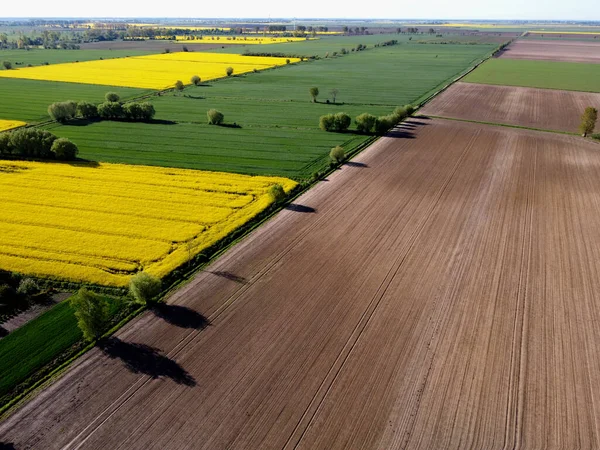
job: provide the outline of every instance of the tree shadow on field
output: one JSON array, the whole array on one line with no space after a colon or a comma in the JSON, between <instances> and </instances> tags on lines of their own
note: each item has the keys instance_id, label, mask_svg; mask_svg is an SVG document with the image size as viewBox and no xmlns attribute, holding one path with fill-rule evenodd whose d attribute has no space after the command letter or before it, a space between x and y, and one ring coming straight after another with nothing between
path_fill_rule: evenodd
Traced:
<instances>
[{"instance_id":1,"label":"tree shadow on field","mask_svg":"<svg viewBox=\"0 0 600 450\"><path fill-rule=\"evenodd\" d=\"M226 271L207 271L208 273L225 278L229 280L234 281L241 284L247 284L248 282L244 277L238 276L230 272Z\"/></svg>"},{"instance_id":2,"label":"tree shadow on field","mask_svg":"<svg viewBox=\"0 0 600 450\"><path fill-rule=\"evenodd\" d=\"M367 164L359 162L351 161L349 161L344 164L351 167L363 168L367 168L369 167Z\"/></svg>"},{"instance_id":3,"label":"tree shadow on field","mask_svg":"<svg viewBox=\"0 0 600 450\"><path fill-rule=\"evenodd\" d=\"M315 213L318 211L317 210L311 207L303 205L291 203L284 209L288 210L301 213Z\"/></svg>"},{"instance_id":4,"label":"tree shadow on field","mask_svg":"<svg viewBox=\"0 0 600 450\"><path fill-rule=\"evenodd\" d=\"M126 342L114 337L102 340L98 344L99 348L109 357L113 359L120 359L127 369L134 373L147 375L155 379L163 377L169 378L177 383L192 387L196 385L195 379L182 367L176 362L161 354L158 349L144 344Z\"/></svg>"},{"instance_id":5,"label":"tree shadow on field","mask_svg":"<svg viewBox=\"0 0 600 450\"><path fill-rule=\"evenodd\" d=\"M0 442L0 450L16 450L16 448L13 443L8 443Z\"/></svg>"},{"instance_id":6,"label":"tree shadow on field","mask_svg":"<svg viewBox=\"0 0 600 450\"><path fill-rule=\"evenodd\" d=\"M151 309L154 314L168 323L182 328L203 329L209 326L210 322L206 317L191 309L183 306L160 303Z\"/></svg>"},{"instance_id":7,"label":"tree shadow on field","mask_svg":"<svg viewBox=\"0 0 600 450\"><path fill-rule=\"evenodd\" d=\"M431 119L424 117L419 117L418 120L412 118L408 121L401 123L388 132L385 137L391 138L414 139L415 137L414 132L420 127L427 126L428 124L426 121Z\"/></svg>"}]
</instances>

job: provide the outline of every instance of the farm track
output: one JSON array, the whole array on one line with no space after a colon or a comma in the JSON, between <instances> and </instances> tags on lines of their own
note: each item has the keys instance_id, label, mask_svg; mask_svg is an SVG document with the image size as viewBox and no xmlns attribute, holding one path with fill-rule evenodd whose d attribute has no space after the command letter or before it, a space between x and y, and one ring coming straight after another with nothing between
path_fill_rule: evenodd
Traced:
<instances>
[{"instance_id":1,"label":"farm track","mask_svg":"<svg viewBox=\"0 0 600 450\"><path fill-rule=\"evenodd\" d=\"M19 448L146 448L307 448L455 449L472 448L599 448L600 353L598 349L600 310L595 293L600 291L600 187L600 157L597 146L577 137L441 120L412 120L388 137L382 139L231 250L175 294L161 311L146 313L122 329L110 344L87 353L62 377L0 424L0 440Z\"/></svg>"},{"instance_id":2,"label":"farm track","mask_svg":"<svg viewBox=\"0 0 600 450\"><path fill-rule=\"evenodd\" d=\"M585 41L551 40L546 41L540 40L518 40L514 42L501 53L500 57L510 59L536 60L549 61L590 63L600 63L600 42L591 40Z\"/></svg>"},{"instance_id":3,"label":"farm track","mask_svg":"<svg viewBox=\"0 0 600 450\"><path fill-rule=\"evenodd\" d=\"M426 115L509 125L572 133L577 133L581 115L587 106L593 106L600 109L600 93L594 93L530 88L510 86L503 86L457 82L422 108L419 112Z\"/></svg>"}]
</instances>

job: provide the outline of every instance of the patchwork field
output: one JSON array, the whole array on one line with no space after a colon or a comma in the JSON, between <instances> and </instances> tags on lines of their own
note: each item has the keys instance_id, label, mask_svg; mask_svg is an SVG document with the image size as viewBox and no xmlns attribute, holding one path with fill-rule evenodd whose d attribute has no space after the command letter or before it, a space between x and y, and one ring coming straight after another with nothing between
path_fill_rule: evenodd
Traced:
<instances>
[{"instance_id":1,"label":"patchwork field","mask_svg":"<svg viewBox=\"0 0 600 450\"><path fill-rule=\"evenodd\" d=\"M287 37L273 37L245 36L217 36L206 35L202 36L176 36L176 41L184 41L185 43L198 44L213 43L217 42L229 45L250 45L273 44L298 42L317 39L315 38Z\"/></svg>"},{"instance_id":2,"label":"patchwork field","mask_svg":"<svg viewBox=\"0 0 600 450\"><path fill-rule=\"evenodd\" d=\"M255 57L194 52L159 54L135 57L62 64L0 71L0 78L14 78L102 85L152 89L165 89L173 86L178 79L189 85L192 75L198 75L205 81L226 76L226 68L232 67L236 74L251 72L256 69L260 70L286 64L286 58L277 58ZM290 61L297 62L298 58Z\"/></svg>"},{"instance_id":3,"label":"patchwork field","mask_svg":"<svg viewBox=\"0 0 600 450\"><path fill-rule=\"evenodd\" d=\"M0 268L25 274L81 281L104 285L122 286L127 284L131 275L142 269L161 278L171 271L247 222L269 206L272 200L267 191L274 183L280 183L287 192L295 186L295 182L281 178L250 177L241 175L107 164L89 165L21 162L12 161L0 164L0 183L3 208L0 212Z\"/></svg>"},{"instance_id":4,"label":"patchwork field","mask_svg":"<svg viewBox=\"0 0 600 450\"><path fill-rule=\"evenodd\" d=\"M410 138L386 137L302 197L172 296L165 314L149 311L81 359L63 377L0 424L0 436L17 448L185 448L228 449L269 448L552 449L595 448L598 440L600 353L598 349L600 310L596 293L600 291L600 153L597 145L577 137L442 120L411 120L398 131ZM175 320L177 312L189 320Z\"/></svg>"},{"instance_id":5,"label":"patchwork field","mask_svg":"<svg viewBox=\"0 0 600 450\"><path fill-rule=\"evenodd\" d=\"M0 119L0 132L9 130L20 127L26 125L26 123L21 121L13 120Z\"/></svg>"},{"instance_id":6,"label":"patchwork field","mask_svg":"<svg viewBox=\"0 0 600 450\"><path fill-rule=\"evenodd\" d=\"M561 61L566 62L600 63L600 42L588 41L547 41L517 40L502 52L501 58L531 60Z\"/></svg>"},{"instance_id":7,"label":"patchwork field","mask_svg":"<svg viewBox=\"0 0 600 450\"><path fill-rule=\"evenodd\" d=\"M600 108L600 93L592 93L529 88L509 86L497 86L460 82L454 84L444 92L423 107L419 112L424 115L428 115L484 122L496 123L541 129L577 133L581 116L586 107L590 106Z\"/></svg>"},{"instance_id":8,"label":"patchwork field","mask_svg":"<svg viewBox=\"0 0 600 450\"><path fill-rule=\"evenodd\" d=\"M566 62L518 60L499 58L489 60L465 77L463 81L467 82L500 85L505 85L591 92L600 92L600 64Z\"/></svg>"}]
</instances>

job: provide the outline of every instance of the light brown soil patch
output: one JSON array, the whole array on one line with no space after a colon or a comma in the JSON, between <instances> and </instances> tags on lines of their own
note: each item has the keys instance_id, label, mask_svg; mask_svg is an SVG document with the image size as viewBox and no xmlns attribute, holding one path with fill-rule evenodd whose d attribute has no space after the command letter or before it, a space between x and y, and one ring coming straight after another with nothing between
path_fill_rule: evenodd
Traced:
<instances>
[{"instance_id":1,"label":"light brown soil patch","mask_svg":"<svg viewBox=\"0 0 600 450\"><path fill-rule=\"evenodd\" d=\"M600 94L580 92L505 86L498 86L459 82L453 85L426 105L420 110L420 114L451 118L512 125L541 129L577 133L581 121L581 117L586 107L592 106L600 109Z\"/></svg>"},{"instance_id":2,"label":"light brown soil patch","mask_svg":"<svg viewBox=\"0 0 600 450\"><path fill-rule=\"evenodd\" d=\"M392 137L382 139L252 235L169 299L173 309L159 315L147 313L121 330L114 345L89 352L60 379L0 425L2 440L19 448L235 449L282 448L323 449L409 449L597 448L600 437L600 326L600 146L576 137L441 120L412 120ZM198 313L210 319L211 325L200 331Z\"/></svg>"},{"instance_id":3,"label":"light brown soil patch","mask_svg":"<svg viewBox=\"0 0 600 450\"><path fill-rule=\"evenodd\" d=\"M501 58L515 59L536 60L593 63L600 63L600 42L591 41L587 42L581 41L543 40L536 41L532 40L517 40L501 53Z\"/></svg>"}]
</instances>

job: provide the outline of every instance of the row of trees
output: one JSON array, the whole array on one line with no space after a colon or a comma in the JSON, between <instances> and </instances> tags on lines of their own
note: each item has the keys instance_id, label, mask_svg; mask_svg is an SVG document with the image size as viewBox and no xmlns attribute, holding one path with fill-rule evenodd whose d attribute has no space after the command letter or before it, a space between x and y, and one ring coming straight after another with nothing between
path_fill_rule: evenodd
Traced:
<instances>
[{"instance_id":1,"label":"row of trees","mask_svg":"<svg viewBox=\"0 0 600 450\"><path fill-rule=\"evenodd\" d=\"M384 134L391 128L410 116L414 113L414 109L412 105L406 105L402 107L397 107L391 114L377 117L372 114L364 113L356 117L355 121L358 131L364 133L369 133ZM322 130L330 132L346 132L351 124L351 119L349 115L345 113L337 113L324 115L320 117L319 126Z\"/></svg>"},{"instance_id":2,"label":"row of trees","mask_svg":"<svg viewBox=\"0 0 600 450\"><path fill-rule=\"evenodd\" d=\"M63 160L71 160L75 159L78 153L78 147L68 139L58 137L46 130L42 130L34 128L23 128L10 132L0 133L0 154L21 157Z\"/></svg>"},{"instance_id":3,"label":"row of trees","mask_svg":"<svg viewBox=\"0 0 600 450\"><path fill-rule=\"evenodd\" d=\"M48 114L52 119L62 123L66 122L75 118L80 118L90 120L98 119L111 120L149 121L155 116L155 108L150 102L135 102L121 103L119 95L113 92L108 92L105 96L105 102L97 105L84 101L77 102L73 101L56 102L48 106Z\"/></svg>"}]
</instances>

